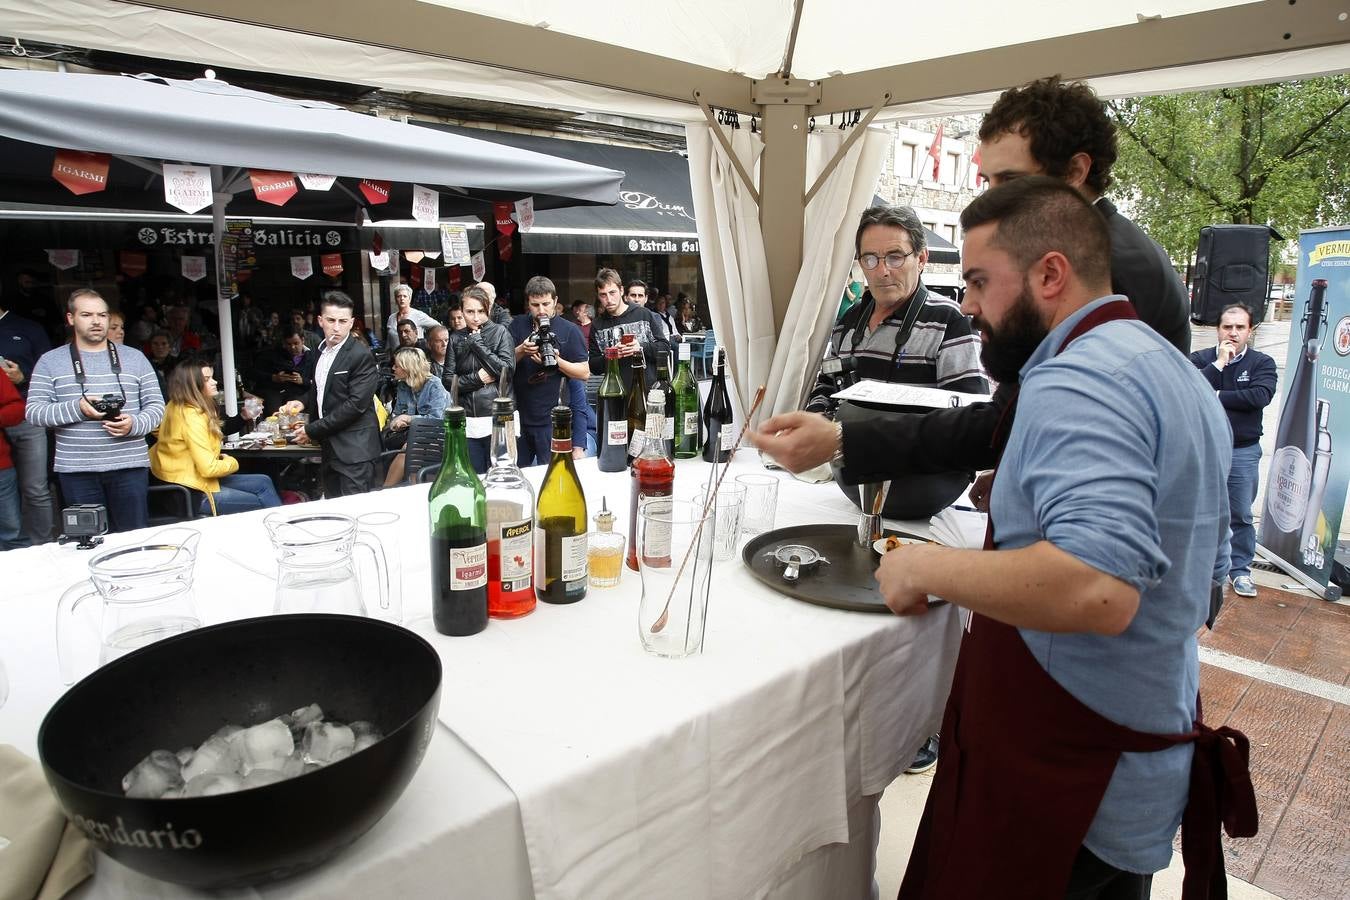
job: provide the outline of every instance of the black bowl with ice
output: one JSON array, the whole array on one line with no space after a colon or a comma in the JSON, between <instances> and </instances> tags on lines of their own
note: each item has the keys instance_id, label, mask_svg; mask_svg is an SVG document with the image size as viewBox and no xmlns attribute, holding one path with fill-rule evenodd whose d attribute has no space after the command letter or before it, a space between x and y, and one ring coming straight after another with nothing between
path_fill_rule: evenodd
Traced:
<instances>
[{"instance_id":1,"label":"black bowl with ice","mask_svg":"<svg viewBox=\"0 0 1350 900\"><path fill-rule=\"evenodd\" d=\"M45 717L37 741L45 775L68 817L104 851L128 867L163 880L205 888L242 886L283 878L323 862L373 827L398 799L421 762L435 726L442 674L438 655L425 640L403 628L368 618L314 614L254 618L203 628L150 645L99 668L60 698ZM331 719L372 721L386 737L365 750L300 777L237 793L181 799L133 799L122 795L121 778L152 749L195 746L225 724L253 725L317 701Z\"/></svg>"}]
</instances>

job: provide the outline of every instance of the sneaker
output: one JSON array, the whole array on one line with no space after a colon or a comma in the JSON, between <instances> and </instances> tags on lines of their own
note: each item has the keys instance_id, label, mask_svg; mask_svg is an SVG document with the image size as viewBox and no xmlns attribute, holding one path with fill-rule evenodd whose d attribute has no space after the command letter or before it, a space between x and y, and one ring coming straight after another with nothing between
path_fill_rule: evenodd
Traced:
<instances>
[{"instance_id":1,"label":"sneaker","mask_svg":"<svg viewBox=\"0 0 1350 900\"><path fill-rule=\"evenodd\" d=\"M1238 595L1244 597L1257 597L1257 589L1251 577L1245 575L1234 578L1232 583L1234 592Z\"/></svg>"},{"instance_id":2,"label":"sneaker","mask_svg":"<svg viewBox=\"0 0 1350 900\"><path fill-rule=\"evenodd\" d=\"M939 739L937 734L929 737L912 762L905 770L906 774L920 774L928 771L936 765L938 758Z\"/></svg>"}]
</instances>

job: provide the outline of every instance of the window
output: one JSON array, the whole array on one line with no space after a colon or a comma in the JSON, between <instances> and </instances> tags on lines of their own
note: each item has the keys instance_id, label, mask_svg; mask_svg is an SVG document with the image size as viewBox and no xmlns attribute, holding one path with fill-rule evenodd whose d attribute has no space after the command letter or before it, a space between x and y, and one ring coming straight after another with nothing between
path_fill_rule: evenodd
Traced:
<instances>
[{"instance_id":1,"label":"window","mask_svg":"<svg viewBox=\"0 0 1350 900\"><path fill-rule=\"evenodd\" d=\"M915 166L918 148L915 144L904 142L897 146L895 165L895 175L900 178L915 178Z\"/></svg>"},{"instance_id":2,"label":"window","mask_svg":"<svg viewBox=\"0 0 1350 900\"><path fill-rule=\"evenodd\" d=\"M949 152L945 154L944 163L942 169L942 180L943 184L958 185L961 173L961 154Z\"/></svg>"},{"instance_id":3,"label":"window","mask_svg":"<svg viewBox=\"0 0 1350 900\"><path fill-rule=\"evenodd\" d=\"M923 222L923 227L927 229L930 233L937 233L937 226L935 222Z\"/></svg>"},{"instance_id":4,"label":"window","mask_svg":"<svg viewBox=\"0 0 1350 900\"><path fill-rule=\"evenodd\" d=\"M955 245L956 241L956 224L944 224L942 227L942 233L948 242Z\"/></svg>"}]
</instances>

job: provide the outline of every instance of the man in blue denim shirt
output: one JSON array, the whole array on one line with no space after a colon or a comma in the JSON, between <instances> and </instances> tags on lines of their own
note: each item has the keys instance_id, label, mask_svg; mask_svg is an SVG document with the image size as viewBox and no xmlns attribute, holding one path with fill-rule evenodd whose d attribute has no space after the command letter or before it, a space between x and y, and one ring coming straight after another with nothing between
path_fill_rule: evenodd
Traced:
<instances>
[{"instance_id":1,"label":"man in blue denim shirt","mask_svg":"<svg viewBox=\"0 0 1350 900\"><path fill-rule=\"evenodd\" d=\"M1139 321L1105 321L1118 298L1110 295L1108 238L1100 217L1072 190L1050 178L1028 176L986 193L963 212L965 310L982 334L982 362L993 379L1021 384L1016 411L989 502L996 550L974 551L926 545L903 547L886 555L876 576L889 606L898 614L922 614L932 594L974 612L957 673L990 632L1007 633L1036 676L1021 680L1009 669L1011 698L1044 690L1044 674L1103 732L1113 723L1152 736L1186 734L1195 720L1199 670L1195 634L1208 615L1211 584L1227 574L1228 508L1225 480L1232 452L1228 426L1213 391L1189 362L1154 331ZM1184 742L1156 752L1111 755L1081 845L1062 850L1050 865L1008 855L979 863L990 871L988 896L999 896L998 884L1036 884L1043 888L1016 896L1147 897L1152 872L1165 868L1187 798L1192 745ZM980 716L994 715L977 700L960 701L954 685L935 788L944 781L944 768L1002 776L1001 784L1035 782L1051 816L1059 795L1076 789L1055 742L1037 739L1056 722L1028 720L1025 730L993 745L977 740ZM961 847L964 829L979 830L990 822L1044 828L996 793L981 800L984 810L950 828ZM934 873L940 854L925 854L928 863L912 861L902 896L939 896L954 873Z\"/></svg>"}]
</instances>

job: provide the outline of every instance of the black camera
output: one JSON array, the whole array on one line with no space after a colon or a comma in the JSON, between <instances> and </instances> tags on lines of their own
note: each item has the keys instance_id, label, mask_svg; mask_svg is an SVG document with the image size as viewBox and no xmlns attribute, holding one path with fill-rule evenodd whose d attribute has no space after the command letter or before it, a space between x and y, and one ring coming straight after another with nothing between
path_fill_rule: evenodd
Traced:
<instances>
[{"instance_id":1,"label":"black camera","mask_svg":"<svg viewBox=\"0 0 1350 900\"><path fill-rule=\"evenodd\" d=\"M76 504L62 509L62 534L57 541L63 544L73 540L80 541L77 546L82 549L91 549L102 542L102 536L108 532L109 524L106 508L99 504ZM117 397L119 408L122 401Z\"/></svg>"},{"instance_id":2,"label":"black camera","mask_svg":"<svg viewBox=\"0 0 1350 900\"><path fill-rule=\"evenodd\" d=\"M105 394L100 398L89 401L92 407L102 415L103 420L112 420L118 418L126 402L125 398L119 395Z\"/></svg>"},{"instance_id":3,"label":"black camera","mask_svg":"<svg viewBox=\"0 0 1350 900\"><path fill-rule=\"evenodd\" d=\"M557 336L552 331L549 316L540 316L537 323L537 331L534 337L537 350L541 358L541 368L549 372L556 371L558 367L558 359L559 345Z\"/></svg>"},{"instance_id":4,"label":"black camera","mask_svg":"<svg viewBox=\"0 0 1350 900\"><path fill-rule=\"evenodd\" d=\"M822 362L821 367L822 373L833 381L836 391L841 391L855 384L858 380L855 361L852 357L828 356Z\"/></svg>"}]
</instances>

